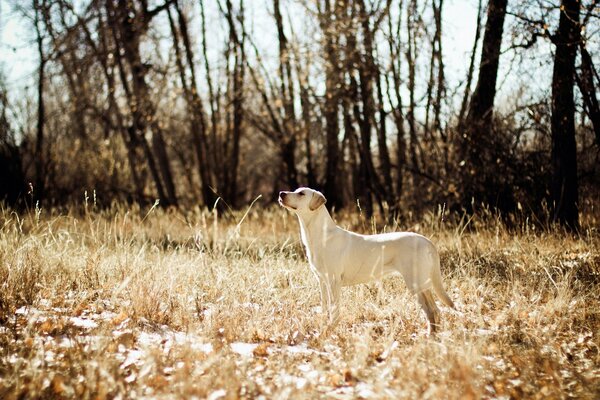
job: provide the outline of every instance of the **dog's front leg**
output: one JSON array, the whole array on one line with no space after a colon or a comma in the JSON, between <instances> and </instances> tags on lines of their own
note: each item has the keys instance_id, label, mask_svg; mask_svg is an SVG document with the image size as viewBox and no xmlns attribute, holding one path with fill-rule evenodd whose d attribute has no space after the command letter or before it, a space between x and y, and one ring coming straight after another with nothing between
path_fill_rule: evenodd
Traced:
<instances>
[{"instance_id":1,"label":"dog's front leg","mask_svg":"<svg viewBox=\"0 0 600 400\"><path fill-rule=\"evenodd\" d=\"M329 311L330 304L329 300L328 289L327 283L325 278L320 277L318 280L320 288L321 311L323 313L328 313Z\"/></svg>"},{"instance_id":2,"label":"dog's front leg","mask_svg":"<svg viewBox=\"0 0 600 400\"><path fill-rule=\"evenodd\" d=\"M329 287L328 282L326 278L322 276L318 276L318 280L320 289L321 309L321 313L329 316L330 308L330 302ZM319 319L321 320L320 324L320 331L325 335L327 334L327 330L328 326L323 319Z\"/></svg>"},{"instance_id":3,"label":"dog's front leg","mask_svg":"<svg viewBox=\"0 0 600 400\"><path fill-rule=\"evenodd\" d=\"M339 303L341 284L340 280L334 276L329 278L327 283L328 307L328 323L330 328L332 328L336 325L338 321L340 316Z\"/></svg>"},{"instance_id":4,"label":"dog's front leg","mask_svg":"<svg viewBox=\"0 0 600 400\"><path fill-rule=\"evenodd\" d=\"M339 318L339 308L338 303L340 291L340 283L332 277L324 276L320 276L319 281L322 312L327 314L327 322L325 326L321 326L322 331L326 335L334 328Z\"/></svg>"}]
</instances>

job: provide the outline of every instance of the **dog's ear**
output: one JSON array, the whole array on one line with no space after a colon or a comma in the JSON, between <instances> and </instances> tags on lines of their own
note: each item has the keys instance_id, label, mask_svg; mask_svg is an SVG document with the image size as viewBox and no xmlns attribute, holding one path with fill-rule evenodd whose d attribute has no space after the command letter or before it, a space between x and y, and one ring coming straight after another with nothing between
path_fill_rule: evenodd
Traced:
<instances>
[{"instance_id":1,"label":"dog's ear","mask_svg":"<svg viewBox=\"0 0 600 400\"><path fill-rule=\"evenodd\" d=\"M309 208L312 212L318 208L322 205L326 203L326 199L323 194L317 191L314 191L311 200L309 204Z\"/></svg>"}]
</instances>

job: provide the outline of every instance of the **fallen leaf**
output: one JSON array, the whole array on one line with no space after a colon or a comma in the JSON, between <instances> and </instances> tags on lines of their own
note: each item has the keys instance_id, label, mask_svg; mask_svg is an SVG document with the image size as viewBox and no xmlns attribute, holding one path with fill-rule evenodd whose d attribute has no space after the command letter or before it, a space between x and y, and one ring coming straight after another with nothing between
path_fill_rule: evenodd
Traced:
<instances>
[{"instance_id":1,"label":"fallen leaf","mask_svg":"<svg viewBox=\"0 0 600 400\"><path fill-rule=\"evenodd\" d=\"M352 373L350 369L347 368L342 371L344 379L344 382L348 385L352 386L358 382L358 380Z\"/></svg>"},{"instance_id":2,"label":"fallen leaf","mask_svg":"<svg viewBox=\"0 0 600 400\"><path fill-rule=\"evenodd\" d=\"M126 313L123 311L122 311L112 319L111 322L115 326L120 324L125 321L128 317Z\"/></svg>"},{"instance_id":3,"label":"fallen leaf","mask_svg":"<svg viewBox=\"0 0 600 400\"><path fill-rule=\"evenodd\" d=\"M59 375L55 375L53 379L51 384L53 390L55 394L60 395L64 393L65 391L64 379L63 377Z\"/></svg>"},{"instance_id":4,"label":"fallen leaf","mask_svg":"<svg viewBox=\"0 0 600 400\"><path fill-rule=\"evenodd\" d=\"M84 302L77 305L77 306L74 310L74 315L78 317L87 309L88 305L88 304Z\"/></svg>"},{"instance_id":5,"label":"fallen leaf","mask_svg":"<svg viewBox=\"0 0 600 400\"><path fill-rule=\"evenodd\" d=\"M267 357L269 354L268 349L270 344L266 342L259 344L253 351L253 355L257 357Z\"/></svg>"},{"instance_id":6,"label":"fallen leaf","mask_svg":"<svg viewBox=\"0 0 600 400\"><path fill-rule=\"evenodd\" d=\"M345 382L344 383L344 378L341 374L337 373L333 373L328 375L327 381L329 385L336 387L344 386Z\"/></svg>"},{"instance_id":7,"label":"fallen leaf","mask_svg":"<svg viewBox=\"0 0 600 400\"><path fill-rule=\"evenodd\" d=\"M147 384L152 387L156 389L160 389L165 387L168 383L167 379L161 375L155 375L147 379Z\"/></svg>"}]
</instances>

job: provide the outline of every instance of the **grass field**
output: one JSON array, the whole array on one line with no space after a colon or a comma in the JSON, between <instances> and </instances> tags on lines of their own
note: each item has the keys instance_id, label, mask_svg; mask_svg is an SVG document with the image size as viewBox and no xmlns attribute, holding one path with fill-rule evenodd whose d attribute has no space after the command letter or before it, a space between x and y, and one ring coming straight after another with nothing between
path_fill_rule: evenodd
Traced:
<instances>
[{"instance_id":1,"label":"grass field","mask_svg":"<svg viewBox=\"0 0 600 400\"><path fill-rule=\"evenodd\" d=\"M84 206L60 213L38 209L19 215L6 208L0 211L0 399L41 398L266 398L429 398L433 399L526 398L598 398L600 394L600 235L593 221L584 222L584 230L577 237L554 230L541 232L525 222L510 232L490 216L449 224L433 213L418 223L378 227L356 214L336 218L342 226L367 233L395 230L414 230L431 237L440 249L445 286L460 312L442 307L442 330L436 337L428 337L424 315L398 275L389 277L380 282L343 289L342 319L331 334L323 335L317 284L308 267L300 242L297 220L283 209L252 209L227 218L199 209L185 215L156 209L95 211Z\"/></svg>"}]
</instances>

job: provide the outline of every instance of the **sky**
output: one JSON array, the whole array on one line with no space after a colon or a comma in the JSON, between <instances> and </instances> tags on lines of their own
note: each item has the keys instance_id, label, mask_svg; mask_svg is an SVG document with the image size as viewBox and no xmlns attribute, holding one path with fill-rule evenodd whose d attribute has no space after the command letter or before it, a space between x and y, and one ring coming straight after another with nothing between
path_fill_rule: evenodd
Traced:
<instances>
[{"instance_id":1,"label":"sky","mask_svg":"<svg viewBox=\"0 0 600 400\"><path fill-rule=\"evenodd\" d=\"M37 66L37 59L35 56L35 44L33 41L33 35L27 31L25 21L14 13L7 0L0 0L0 67L5 76L7 85L9 92L25 85L31 84L31 79Z\"/></svg>"}]
</instances>

